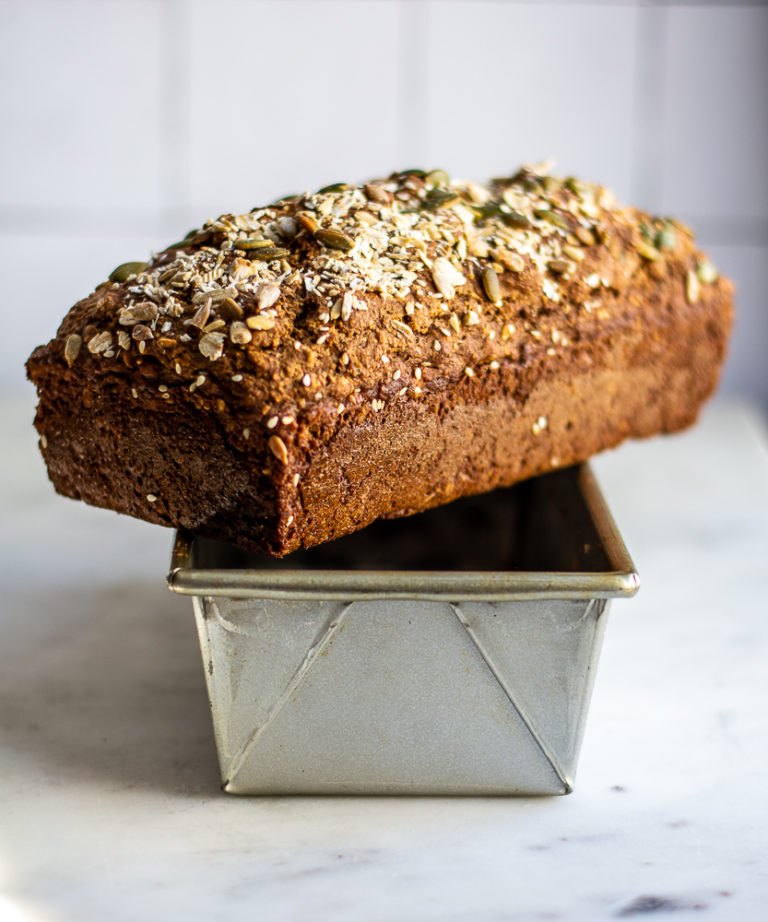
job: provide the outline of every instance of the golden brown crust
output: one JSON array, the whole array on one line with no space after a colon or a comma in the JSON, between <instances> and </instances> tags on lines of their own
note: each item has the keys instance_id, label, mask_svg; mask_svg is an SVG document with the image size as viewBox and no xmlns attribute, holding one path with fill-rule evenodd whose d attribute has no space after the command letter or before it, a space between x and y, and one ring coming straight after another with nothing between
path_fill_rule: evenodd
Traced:
<instances>
[{"instance_id":1,"label":"golden brown crust","mask_svg":"<svg viewBox=\"0 0 768 922\"><path fill-rule=\"evenodd\" d=\"M696 249L690 231L677 223L614 205L605 189L547 176L528 168L488 186L449 182L444 174L401 174L360 187L335 188L211 222L146 265L124 268L125 279L103 285L68 313L55 340L33 353L27 368L41 395L37 422L52 480L61 492L152 520L187 527L279 554L350 531L382 515L402 514L586 458L626 437L673 430L691 422L716 381L731 321L731 288Z\"/></svg>"}]
</instances>

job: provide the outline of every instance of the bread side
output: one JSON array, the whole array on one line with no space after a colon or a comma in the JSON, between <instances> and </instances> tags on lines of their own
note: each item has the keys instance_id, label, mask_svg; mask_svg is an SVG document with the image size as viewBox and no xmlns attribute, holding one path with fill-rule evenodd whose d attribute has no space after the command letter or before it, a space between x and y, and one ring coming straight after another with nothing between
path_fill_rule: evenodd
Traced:
<instances>
[{"instance_id":1,"label":"bread side","mask_svg":"<svg viewBox=\"0 0 768 922\"><path fill-rule=\"evenodd\" d=\"M36 421L51 479L59 492L105 507L281 555L351 531L381 516L401 515L582 460L626 438L679 429L691 423L716 382L731 321L731 289L696 249L688 229L614 204L605 189L526 170L487 186L450 182L444 174L403 173L359 187L338 186L211 222L145 264L127 266L70 311L53 342L34 351L27 368L41 396Z\"/></svg>"}]
</instances>

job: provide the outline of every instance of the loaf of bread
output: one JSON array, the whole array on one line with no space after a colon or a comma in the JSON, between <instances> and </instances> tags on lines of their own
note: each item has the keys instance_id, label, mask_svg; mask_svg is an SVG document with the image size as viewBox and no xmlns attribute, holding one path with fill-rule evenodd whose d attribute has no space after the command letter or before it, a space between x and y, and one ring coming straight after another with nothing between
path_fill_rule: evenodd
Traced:
<instances>
[{"instance_id":1,"label":"loaf of bread","mask_svg":"<svg viewBox=\"0 0 768 922\"><path fill-rule=\"evenodd\" d=\"M401 516L579 462L628 438L673 431L690 425L717 381L731 322L731 286L696 249L690 231L680 223L616 205L607 189L528 167L486 186L452 180L442 171L407 170L361 186L340 184L211 221L145 263L125 263L66 316L55 339L32 354L26 368L40 395L36 423L50 478L59 493L161 524L178 527L278 556L349 533L381 517Z\"/></svg>"}]
</instances>

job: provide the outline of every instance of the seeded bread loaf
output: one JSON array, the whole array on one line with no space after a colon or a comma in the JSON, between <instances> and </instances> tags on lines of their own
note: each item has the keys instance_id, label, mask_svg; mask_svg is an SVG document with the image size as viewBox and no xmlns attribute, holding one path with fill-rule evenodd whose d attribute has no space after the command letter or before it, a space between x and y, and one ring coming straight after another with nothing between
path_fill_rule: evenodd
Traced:
<instances>
[{"instance_id":1,"label":"seeded bread loaf","mask_svg":"<svg viewBox=\"0 0 768 922\"><path fill-rule=\"evenodd\" d=\"M59 493L158 523L179 527L278 556L349 533L380 517L400 516L571 464L629 438L677 430L690 424L715 386L731 322L731 287L696 249L690 231L680 224L616 206L606 189L525 167L511 177L482 185L451 181L444 172L406 171L359 187L342 184L209 222L146 263L127 263L68 313L53 341L35 350L26 367L40 394L36 424L50 477Z\"/></svg>"}]
</instances>

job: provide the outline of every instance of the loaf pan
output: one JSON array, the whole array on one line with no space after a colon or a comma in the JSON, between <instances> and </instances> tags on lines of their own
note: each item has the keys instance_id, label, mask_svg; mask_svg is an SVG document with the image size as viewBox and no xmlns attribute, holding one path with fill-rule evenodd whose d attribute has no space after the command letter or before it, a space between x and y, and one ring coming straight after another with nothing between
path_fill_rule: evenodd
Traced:
<instances>
[{"instance_id":1,"label":"loaf pan","mask_svg":"<svg viewBox=\"0 0 768 922\"><path fill-rule=\"evenodd\" d=\"M635 594L639 578L588 466L583 465L406 518L381 522L332 543L275 560L181 532L177 533L168 580L171 590L193 596L224 790L236 794L353 794L506 795L563 794L571 791L610 598Z\"/></svg>"}]
</instances>

